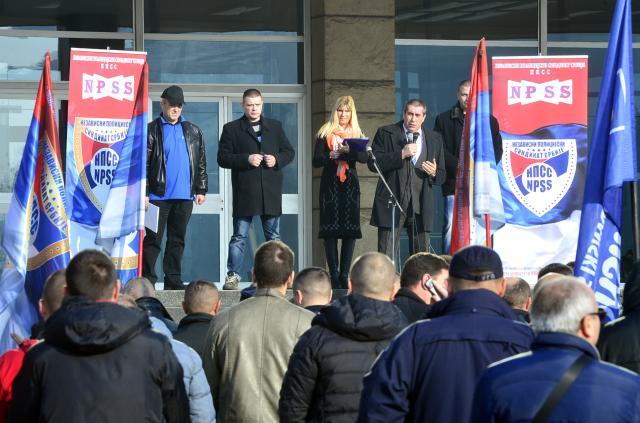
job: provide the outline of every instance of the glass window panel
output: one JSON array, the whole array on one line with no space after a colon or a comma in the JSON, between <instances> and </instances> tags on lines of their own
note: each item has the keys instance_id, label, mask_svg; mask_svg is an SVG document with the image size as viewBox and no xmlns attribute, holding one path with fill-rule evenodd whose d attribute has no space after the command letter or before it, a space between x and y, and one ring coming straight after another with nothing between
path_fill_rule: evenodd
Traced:
<instances>
[{"instance_id":1,"label":"glass window panel","mask_svg":"<svg viewBox=\"0 0 640 423\"><path fill-rule=\"evenodd\" d=\"M115 0L100 2L80 0L66 0L54 2L25 2L17 1L3 2L0 18L0 28L74 31L127 32L132 32L133 12L133 2L129 0Z\"/></svg>"},{"instance_id":2,"label":"glass window panel","mask_svg":"<svg viewBox=\"0 0 640 423\"><path fill-rule=\"evenodd\" d=\"M187 228L187 232L185 240L185 248L182 263L182 277L184 282L189 282L198 279L202 279L215 282L220 281L220 247L219 238L220 216L216 214L192 214ZM162 249L156 264L156 273L158 276L158 282L163 282L164 276L162 269L162 258L164 255L166 239L166 234L162 243Z\"/></svg>"},{"instance_id":3,"label":"glass window panel","mask_svg":"<svg viewBox=\"0 0 640 423\"><path fill-rule=\"evenodd\" d=\"M217 161L217 156L219 140L219 103L215 102L214 103L192 102L191 101L186 103L183 109L183 114L184 118L198 126L203 132L205 143L207 165L208 183L209 188L208 193L219 193L219 167ZM160 102L153 102L153 119L157 118L161 114Z\"/></svg>"},{"instance_id":4,"label":"glass window panel","mask_svg":"<svg viewBox=\"0 0 640 423\"><path fill-rule=\"evenodd\" d=\"M169 41L147 40L145 45L148 55L151 82L190 83L274 84L295 84L302 83L303 73L301 69L302 55L299 55L298 43L209 42L205 41Z\"/></svg>"},{"instance_id":5,"label":"glass window panel","mask_svg":"<svg viewBox=\"0 0 640 423\"><path fill-rule=\"evenodd\" d=\"M189 7L176 7L175 2L168 0L146 0L145 5L145 32L154 33L224 33L296 35L301 35L303 26L303 2L295 0L252 0L239 2L232 0L225 0L209 1L205 0L189 1Z\"/></svg>"},{"instance_id":6,"label":"glass window panel","mask_svg":"<svg viewBox=\"0 0 640 423\"><path fill-rule=\"evenodd\" d=\"M485 37L492 40L505 39L537 39L537 2L529 0L432 0L428 1L418 0L396 0L396 38L411 39L478 39Z\"/></svg>"},{"instance_id":7,"label":"glass window panel","mask_svg":"<svg viewBox=\"0 0 640 423\"><path fill-rule=\"evenodd\" d=\"M0 144L0 192L7 193L12 193L16 177L22 157L25 142L33 114L33 108L36 100L26 100L0 99L0 139L4 140Z\"/></svg>"},{"instance_id":8,"label":"glass window panel","mask_svg":"<svg viewBox=\"0 0 640 423\"><path fill-rule=\"evenodd\" d=\"M245 255L242 266L239 273L241 277L242 282L251 282L251 273L253 266L253 257L258 247L266 241L262 230L262 226L260 217L254 217L248 236L245 251ZM298 251L298 215L289 215L283 214L280 219L280 232L281 240L291 248L296 256L294 266L297 270L299 259L297 255Z\"/></svg>"},{"instance_id":9,"label":"glass window panel","mask_svg":"<svg viewBox=\"0 0 640 423\"><path fill-rule=\"evenodd\" d=\"M0 36L0 80L30 80L39 81L42 71L45 53L49 51L51 55L51 76L53 81L68 80L70 47L124 50L133 50L133 40L79 39L54 38L36 37L12 37Z\"/></svg>"},{"instance_id":10,"label":"glass window panel","mask_svg":"<svg viewBox=\"0 0 640 423\"><path fill-rule=\"evenodd\" d=\"M293 161L283 169L283 194L296 194L298 191L298 161L300 160L298 156L298 128L297 103L265 103L263 109L263 115L269 118L278 120L282 123L283 129L288 139L295 151L295 157ZM233 119L239 119L243 114L242 103L234 102L232 108Z\"/></svg>"},{"instance_id":11,"label":"glass window panel","mask_svg":"<svg viewBox=\"0 0 640 423\"><path fill-rule=\"evenodd\" d=\"M616 1L590 0L548 0L548 41L598 41L607 42ZM635 33L633 41L640 41L640 14L632 13L632 27ZM632 0L632 11L636 11L640 6L640 0Z\"/></svg>"}]
</instances>

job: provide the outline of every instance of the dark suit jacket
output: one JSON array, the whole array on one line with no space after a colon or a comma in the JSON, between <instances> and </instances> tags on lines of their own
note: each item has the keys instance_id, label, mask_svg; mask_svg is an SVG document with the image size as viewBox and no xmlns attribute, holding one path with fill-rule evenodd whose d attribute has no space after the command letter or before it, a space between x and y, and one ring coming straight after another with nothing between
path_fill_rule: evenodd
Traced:
<instances>
[{"instance_id":1,"label":"dark suit jacket","mask_svg":"<svg viewBox=\"0 0 640 423\"><path fill-rule=\"evenodd\" d=\"M424 319L426 314L431 307L427 304L411 290L403 287L396 294L393 300L393 302L404 314L410 324L416 322L417 320Z\"/></svg>"},{"instance_id":2,"label":"dark suit jacket","mask_svg":"<svg viewBox=\"0 0 640 423\"><path fill-rule=\"evenodd\" d=\"M451 109L438 115L435 122L434 130L441 134L444 143L445 165L447 176L445 181L442 185L442 193L446 196L455 194L455 184L460 146L464 123L464 115L457 102ZM500 160L502 155L502 140L499 129L499 124L495 117L491 114L490 119L490 123L494 152L497 164Z\"/></svg>"},{"instance_id":3,"label":"dark suit jacket","mask_svg":"<svg viewBox=\"0 0 640 423\"><path fill-rule=\"evenodd\" d=\"M420 194L419 211L425 231L432 231L434 214L433 209L434 203L432 187L443 183L446 177L442 140L440 134L422 127L423 143L421 154L414 169L415 176L424 180ZM378 129L371 146L379 167L395 196L400 200L406 187L407 175L405 171L405 163L411 159L402 159L402 150L406 143L406 138L403 128L403 122L401 121L395 124L382 127ZM389 196L382 182L378 180L374 201L370 225L386 228L392 228L392 209L388 204ZM435 177L429 176L419 168L421 162L435 159L437 164L437 169ZM400 214L397 210L394 227L399 225ZM375 172L372 158L368 162L369 169ZM418 211L414 200L414 211Z\"/></svg>"},{"instance_id":4,"label":"dark suit jacket","mask_svg":"<svg viewBox=\"0 0 640 423\"><path fill-rule=\"evenodd\" d=\"M233 209L233 217L243 217L263 215L278 216L282 214L282 168L293 160L295 153L285 134L279 121L262 117L262 142L259 142L249 123L248 119L244 116L223 126L217 158L220 167L232 169ZM276 166L269 168L263 165L254 167L249 164L248 157L252 154L262 154L273 155L276 159Z\"/></svg>"}]
</instances>

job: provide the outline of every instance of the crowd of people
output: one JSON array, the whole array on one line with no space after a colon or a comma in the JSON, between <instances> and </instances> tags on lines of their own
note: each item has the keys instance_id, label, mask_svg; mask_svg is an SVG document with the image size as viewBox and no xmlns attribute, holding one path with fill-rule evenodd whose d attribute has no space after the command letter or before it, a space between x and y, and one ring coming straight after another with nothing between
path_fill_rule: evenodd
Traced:
<instances>
[{"instance_id":1,"label":"crowd of people","mask_svg":"<svg viewBox=\"0 0 640 423\"><path fill-rule=\"evenodd\" d=\"M214 283L196 279L185 288L183 306L185 316L177 323L156 296L154 284L144 277L131 279L123 288L110 258L97 250L85 250L75 256L65 270L52 274L45 284L40 307L43 323L33 326L32 339L18 340L19 346L0 357L0 421L19 422L41 421L294 422L382 421L503 422L537 421L622 422L640 421L640 376L636 373L640 359L640 263L636 265L625 286L622 317L603 326L595 295L584 283L568 274L572 267L556 263L542 268L533 290L521 279L504 277L501 259L495 251L481 246L466 247L451 257L419 252L406 259L399 277L387 254L368 252L355 259L347 278L348 294L332 299L332 274L316 266L294 273L294 252L285 244L274 239L261 245L255 253L252 277L257 289L250 297L220 312L220 295Z\"/></svg>"}]
</instances>

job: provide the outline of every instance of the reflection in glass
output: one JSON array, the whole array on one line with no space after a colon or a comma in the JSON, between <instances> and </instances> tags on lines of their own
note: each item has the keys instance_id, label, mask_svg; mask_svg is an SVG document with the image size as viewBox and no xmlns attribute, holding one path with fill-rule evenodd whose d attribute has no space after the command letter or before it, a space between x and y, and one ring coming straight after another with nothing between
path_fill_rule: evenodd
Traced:
<instances>
[{"instance_id":1,"label":"reflection in glass","mask_svg":"<svg viewBox=\"0 0 640 423\"><path fill-rule=\"evenodd\" d=\"M302 83L303 73L301 69L302 56L299 52L299 43L293 42L254 43L250 42L168 41L148 40L144 44L147 51L151 82L190 83L274 84L295 84Z\"/></svg>"},{"instance_id":2,"label":"reflection in glass","mask_svg":"<svg viewBox=\"0 0 640 423\"><path fill-rule=\"evenodd\" d=\"M193 280L200 279L216 282L220 281L220 253L219 236L220 216L216 214L192 214L187 230L184 253L182 263L182 277L184 282L189 282ZM156 272L158 276L158 282L164 281L164 275L162 271L162 260L166 239L165 235L163 242L163 246L156 265ZM197 206L193 206L195 211Z\"/></svg>"},{"instance_id":3,"label":"reflection in glass","mask_svg":"<svg viewBox=\"0 0 640 423\"><path fill-rule=\"evenodd\" d=\"M0 27L10 29L30 29L58 31L88 31L111 32L132 32L133 22L133 2L129 0L113 0L102 2L79 0L66 0L54 2L47 2L15 1L3 3L0 19Z\"/></svg>"},{"instance_id":4,"label":"reflection in glass","mask_svg":"<svg viewBox=\"0 0 640 423\"><path fill-rule=\"evenodd\" d=\"M537 2L528 0L487 1L483 0L468 0L462 1L440 0L421 1L411 0L396 0L396 38L409 39L424 39L477 40L483 37L492 40L515 39L537 39Z\"/></svg>"},{"instance_id":5,"label":"reflection in glass","mask_svg":"<svg viewBox=\"0 0 640 423\"><path fill-rule=\"evenodd\" d=\"M219 193L219 168L217 162L217 156L219 140L219 103L190 102L184 105L183 115L186 120L195 124L202 130L205 142L209 193ZM160 102L153 102L153 119L157 118L161 114Z\"/></svg>"},{"instance_id":6,"label":"reflection in glass","mask_svg":"<svg viewBox=\"0 0 640 423\"><path fill-rule=\"evenodd\" d=\"M35 101L31 100L0 99L0 139L4 140L0 144L0 192L7 193L13 192L16 177L20 164L26 138L32 118Z\"/></svg>"},{"instance_id":7,"label":"reflection in glass","mask_svg":"<svg viewBox=\"0 0 640 423\"><path fill-rule=\"evenodd\" d=\"M555 41L602 42L607 42L616 1L588 0L571 1L561 0L548 0L548 41ZM640 15L632 13L632 27L635 33L633 40L640 41ZM640 1L632 0L632 11L636 11L640 5Z\"/></svg>"},{"instance_id":8,"label":"reflection in glass","mask_svg":"<svg viewBox=\"0 0 640 423\"><path fill-rule=\"evenodd\" d=\"M302 2L297 0L246 0L239 2L232 0L218 0L214 1L198 0L191 0L188 7L176 7L175 2L168 0L146 0L145 5L145 33L179 33L202 34L222 33L256 34L269 35L273 34L282 35L301 35L303 26Z\"/></svg>"},{"instance_id":9,"label":"reflection in glass","mask_svg":"<svg viewBox=\"0 0 640 423\"><path fill-rule=\"evenodd\" d=\"M0 36L0 80L22 80L39 81L42 71L45 53L49 51L51 55L51 77L53 81L68 80L69 74L69 66L70 48L74 47L83 48L126 50L133 50L133 40L83 39L54 38L34 37L12 37Z\"/></svg>"},{"instance_id":10,"label":"reflection in glass","mask_svg":"<svg viewBox=\"0 0 640 423\"><path fill-rule=\"evenodd\" d=\"M254 217L252 224L250 228L246 244L245 255L241 269L239 273L243 282L247 282L251 281L251 272L253 265L253 257L256 250L265 240L262 228L260 217ZM297 269L299 260L298 255L298 215L282 215L280 219L280 230L281 240L291 248L296 256L293 268ZM228 243L225 247L228 248Z\"/></svg>"},{"instance_id":11,"label":"reflection in glass","mask_svg":"<svg viewBox=\"0 0 640 423\"><path fill-rule=\"evenodd\" d=\"M263 115L268 118L279 120L282 124L284 132L295 151L295 155L294 160L283 169L283 194L294 194L298 193L298 161L301 159L297 156L299 151L298 144L298 127L297 104L293 103L265 103L263 109ZM234 102L232 108L232 119L239 119L243 114L241 103Z\"/></svg>"}]
</instances>

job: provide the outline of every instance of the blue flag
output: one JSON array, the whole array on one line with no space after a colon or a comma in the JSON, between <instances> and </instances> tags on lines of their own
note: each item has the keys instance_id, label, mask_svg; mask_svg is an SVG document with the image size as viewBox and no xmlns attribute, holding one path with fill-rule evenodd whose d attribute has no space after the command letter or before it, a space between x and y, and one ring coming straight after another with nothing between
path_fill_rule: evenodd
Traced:
<instances>
[{"instance_id":1,"label":"blue flag","mask_svg":"<svg viewBox=\"0 0 640 423\"><path fill-rule=\"evenodd\" d=\"M69 261L70 253L68 234L68 221L65 209L65 193L62 176L57 126L55 120L56 114L50 75L50 57L47 53L31 122L11 201L8 210L1 244L7 257L0 281L0 352L16 347L9 334L13 333L28 339L32 325L39 319L37 306L47 277L58 269L65 268Z\"/></svg>"},{"instance_id":2,"label":"blue flag","mask_svg":"<svg viewBox=\"0 0 640 423\"><path fill-rule=\"evenodd\" d=\"M595 123L590 148L575 268L576 276L583 278L595 293L599 305L607 310L608 319L612 319L618 316L620 305L619 299L622 209L622 182L636 180L635 124L631 14L631 0L619 0L616 5L603 72Z\"/></svg>"}]
</instances>

